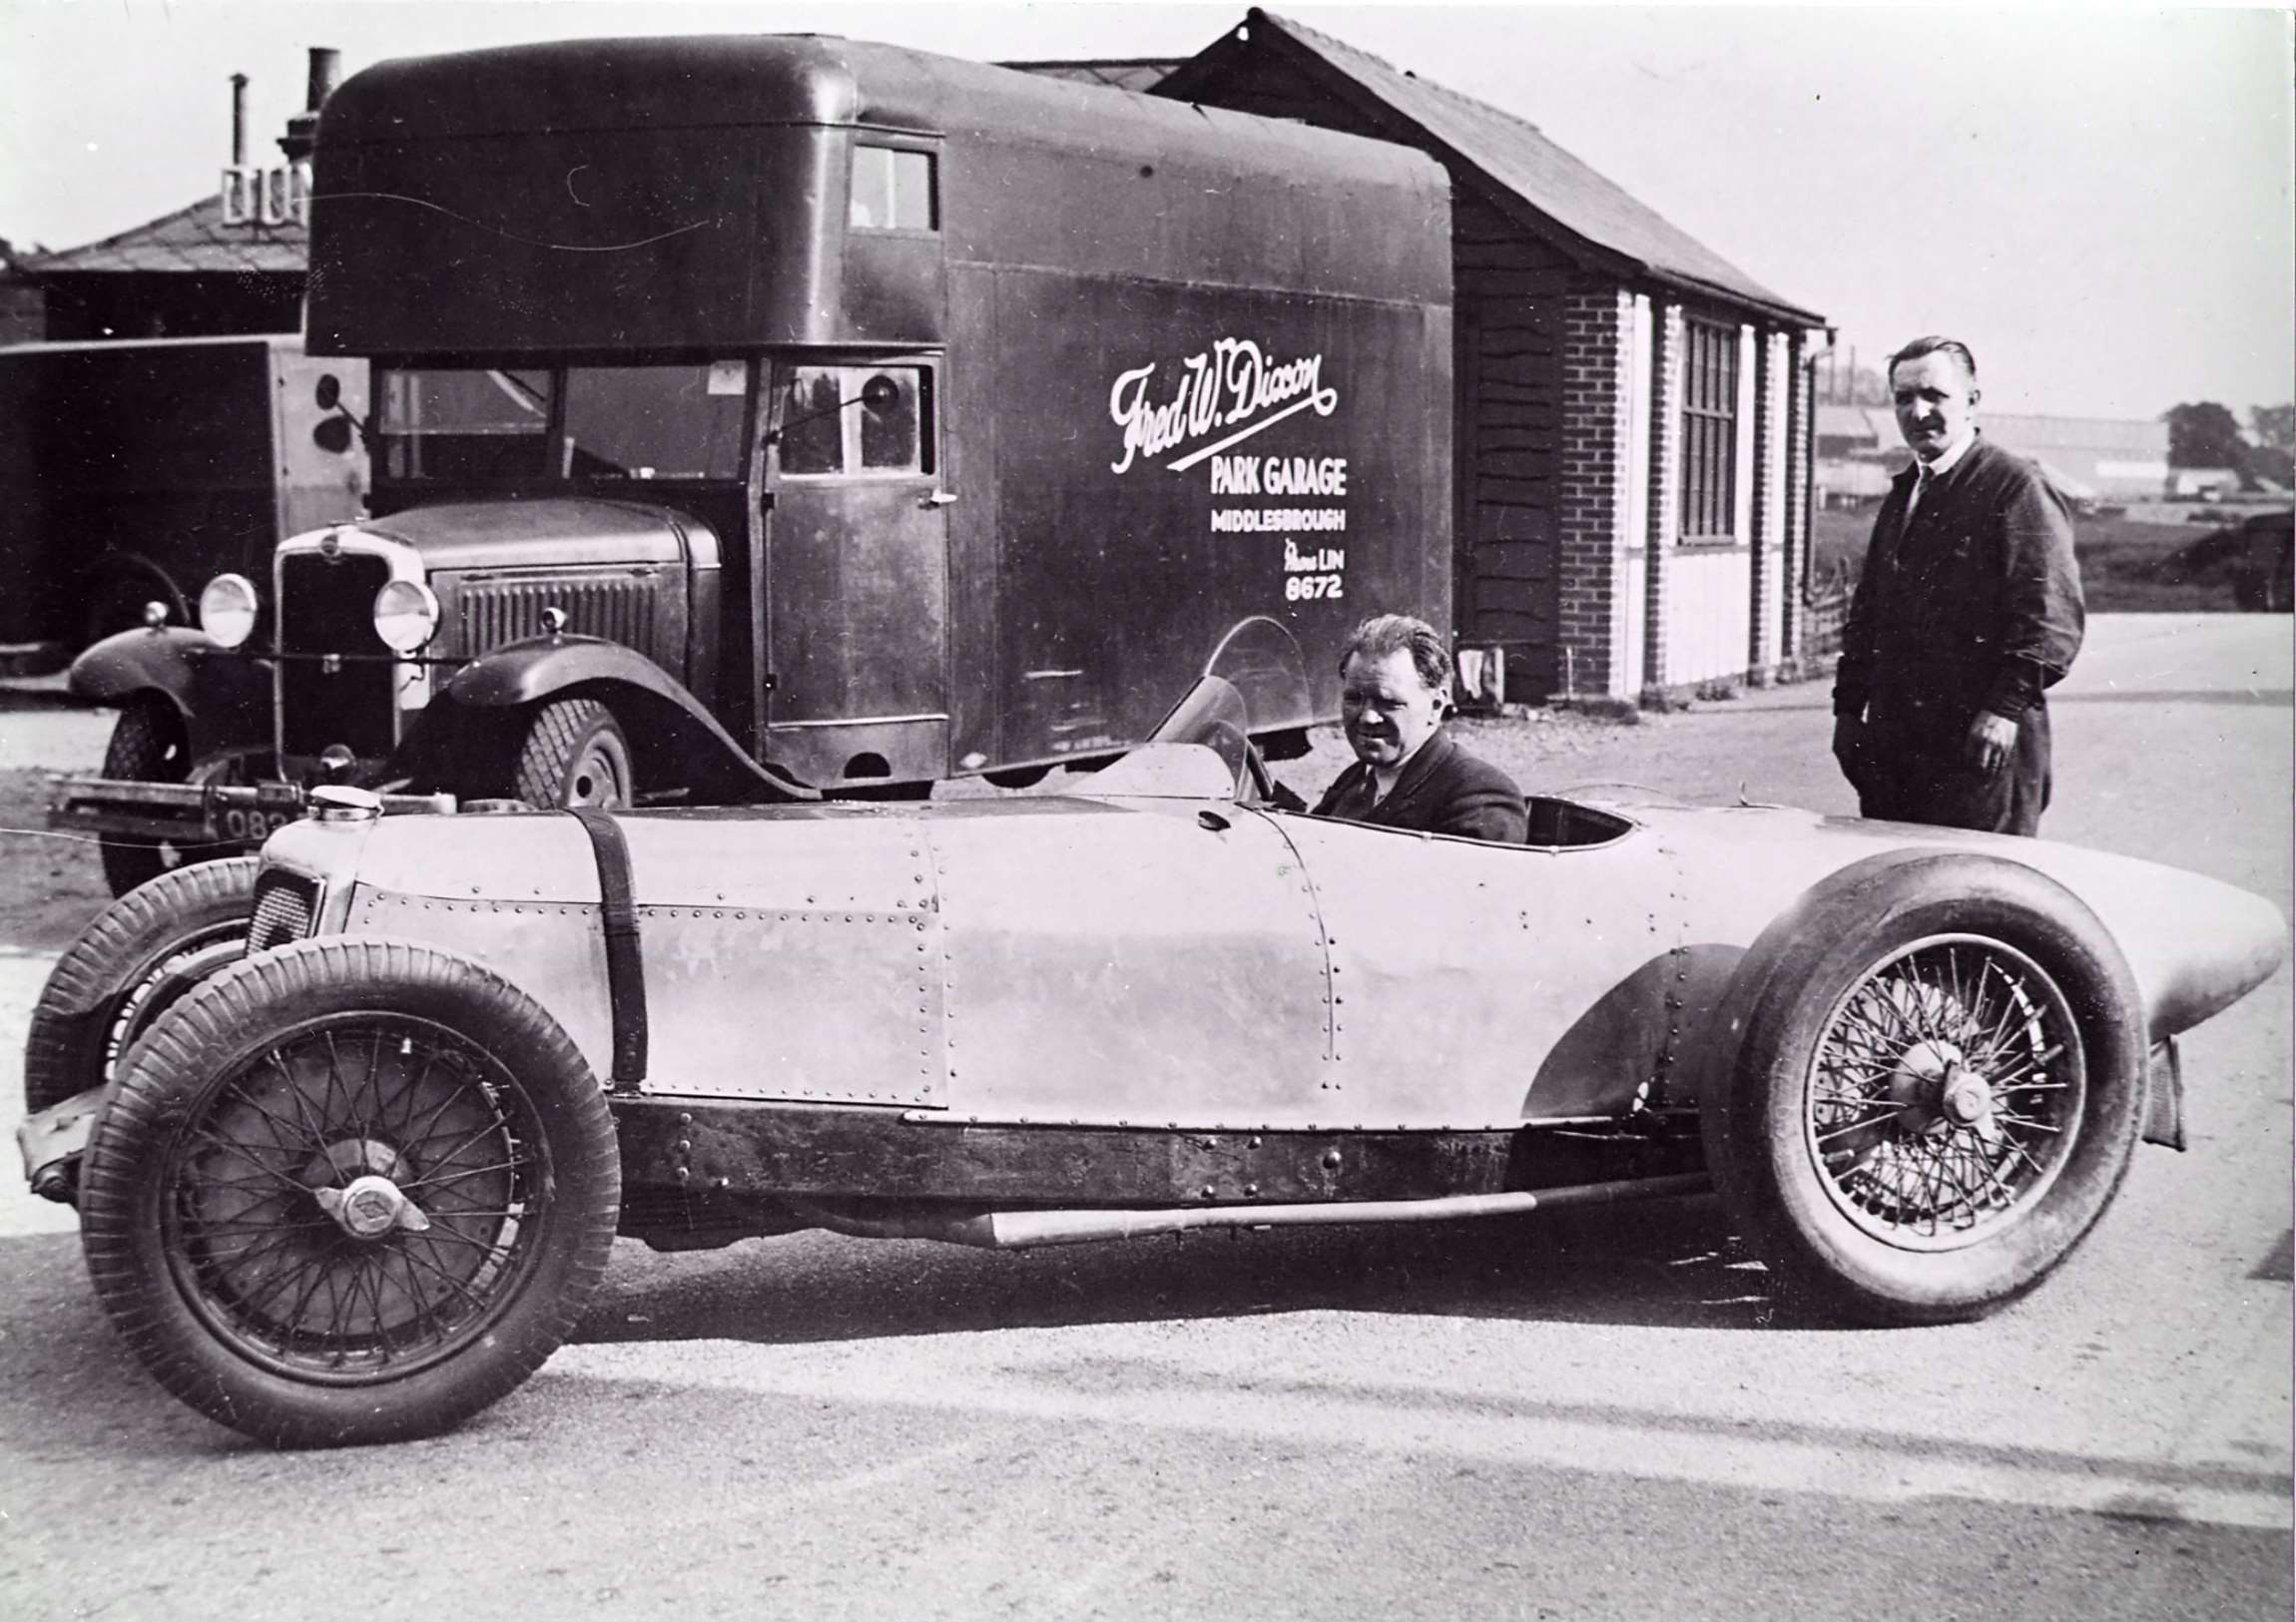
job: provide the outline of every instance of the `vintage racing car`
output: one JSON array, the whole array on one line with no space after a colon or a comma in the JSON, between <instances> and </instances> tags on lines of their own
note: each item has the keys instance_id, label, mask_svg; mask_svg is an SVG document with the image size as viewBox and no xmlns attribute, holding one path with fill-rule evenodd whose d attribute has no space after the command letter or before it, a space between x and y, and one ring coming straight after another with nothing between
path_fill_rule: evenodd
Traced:
<instances>
[{"instance_id":1,"label":"vintage racing car","mask_svg":"<svg viewBox=\"0 0 2296 1622\"><path fill-rule=\"evenodd\" d=\"M2108 1205L2140 1138L2182 1146L2176 1036L2260 984L2283 958L2286 924L2264 900L2179 870L2050 842L1626 795L1533 799L1528 844L1507 847L1313 818L1281 808L1234 688L1208 678L1147 745L1065 795L921 804L384 817L361 790L331 789L253 858L177 870L121 899L59 962L31 1026L23 1148L34 1186L77 1203L93 1286L141 1359L177 1396L247 1434L287 1446L409 1438L446 1428L516 1387L571 1332L620 1232L669 1249L810 1229L1012 1248L1220 1227L1450 1219L1719 1187L1735 1230L1787 1289L1849 1320L1906 1325L1972 1318L2019 1297L2066 1257Z\"/></svg>"}]
</instances>

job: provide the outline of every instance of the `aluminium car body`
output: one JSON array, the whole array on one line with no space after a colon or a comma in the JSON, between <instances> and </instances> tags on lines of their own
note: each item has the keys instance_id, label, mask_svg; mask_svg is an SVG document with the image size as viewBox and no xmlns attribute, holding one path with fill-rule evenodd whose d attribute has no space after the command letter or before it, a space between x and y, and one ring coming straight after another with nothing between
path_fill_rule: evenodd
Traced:
<instances>
[{"instance_id":1,"label":"aluminium car body","mask_svg":"<svg viewBox=\"0 0 2296 1622\"><path fill-rule=\"evenodd\" d=\"M53 1194L78 1193L92 1278L147 1365L195 1406L277 1442L383 1439L440 1429L513 1387L565 1336L618 1231L672 1249L810 1228L1006 1247L1216 1227L1445 1219L1720 1187L1738 1231L1788 1291L1867 1322L1936 1323L1990 1312L2039 1284L2104 1212L2141 1137L2182 1146L2177 1037L2271 975L2286 949L2280 913L2246 892L2157 864L2034 840L1618 795L1533 799L1527 844L1488 844L1315 818L1278 809L1233 688L1210 678L1154 742L1070 795L925 804L389 818L342 789L241 870L250 955L195 986L162 966L109 979L76 946L34 1030L111 1032L110 1084L65 1098L53 1039L37 1069L54 1100L26 1124L27 1169ZM179 939L212 953L216 897L186 895ZM150 942L129 896L114 938Z\"/></svg>"}]
</instances>

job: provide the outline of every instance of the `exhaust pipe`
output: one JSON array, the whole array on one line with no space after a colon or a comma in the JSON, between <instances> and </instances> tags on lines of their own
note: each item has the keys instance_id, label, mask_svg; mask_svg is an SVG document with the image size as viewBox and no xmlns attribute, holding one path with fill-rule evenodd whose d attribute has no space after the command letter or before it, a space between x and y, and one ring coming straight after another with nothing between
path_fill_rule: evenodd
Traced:
<instances>
[{"instance_id":1,"label":"exhaust pipe","mask_svg":"<svg viewBox=\"0 0 2296 1622\"><path fill-rule=\"evenodd\" d=\"M914 1207L891 1215L791 1200L788 1205L804 1221L853 1237L929 1240L999 1250L1140 1238L1198 1230L1439 1222L1520 1214L1537 1210L1709 1193L1711 1179L1706 1173L1569 1186L1530 1192L1454 1196L1428 1200L1137 1209L942 1211Z\"/></svg>"}]
</instances>

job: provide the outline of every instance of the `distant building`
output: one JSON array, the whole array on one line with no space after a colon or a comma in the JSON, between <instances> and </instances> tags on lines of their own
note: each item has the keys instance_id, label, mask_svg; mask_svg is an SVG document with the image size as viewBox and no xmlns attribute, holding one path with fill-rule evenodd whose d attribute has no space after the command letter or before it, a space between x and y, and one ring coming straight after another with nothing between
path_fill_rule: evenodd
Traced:
<instances>
[{"instance_id":1,"label":"distant building","mask_svg":"<svg viewBox=\"0 0 2296 1622\"><path fill-rule=\"evenodd\" d=\"M2170 487L2167 426L2163 420L2128 420L2006 414L1980 411L1980 423L1988 439L2036 463L2054 486L2070 500L2079 503L2159 499ZM1876 503L1887 493L1890 478L1911 458L1888 406L1820 405L1817 412L1815 483L1820 504L1830 507Z\"/></svg>"},{"instance_id":2,"label":"distant building","mask_svg":"<svg viewBox=\"0 0 2296 1622\"><path fill-rule=\"evenodd\" d=\"M286 164L259 168L248 163L245 75L233 75L233 157L215 194L152 222L80 248L18 255L11 279L17 298L42 308L37 330L16 333L16 341L44 338L56 341L298 331L309 238L301 204L307 195L307 166L318 107L333 85L337 57L332 50L312 50L307 110L293 118L280 143Z\"/></svg>"},{"instance_id":3,"label":"distant building","mask_svg":"<svg viewBox=\"0 0 2296 1622\"><path fill-rule=\"evenodd\" d=\"M45 335L45 304L37 284L22 274L18 268L22 253L0 238L0 345L37 341Z\"/></svg>"}]
</instances>

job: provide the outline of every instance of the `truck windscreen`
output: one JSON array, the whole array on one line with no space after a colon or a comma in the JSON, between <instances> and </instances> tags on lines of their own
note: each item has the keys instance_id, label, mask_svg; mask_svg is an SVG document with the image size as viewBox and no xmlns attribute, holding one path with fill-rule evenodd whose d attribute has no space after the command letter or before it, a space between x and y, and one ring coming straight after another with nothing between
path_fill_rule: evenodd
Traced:
<instances>
[{"instance_id":1,"label":"truck windscreen","mask_svg":"<svg viewBox=\"0 0 2296 1622\"><path fill-rule=\"evenodd\" d=\"M667 479L731 479L740 477L750 367L744 360L652 366L529 368L387 368L377 373L377 429L382 471L388 478L453 483L530 483L538 478Z\"/></svg>"}]
</instances>

